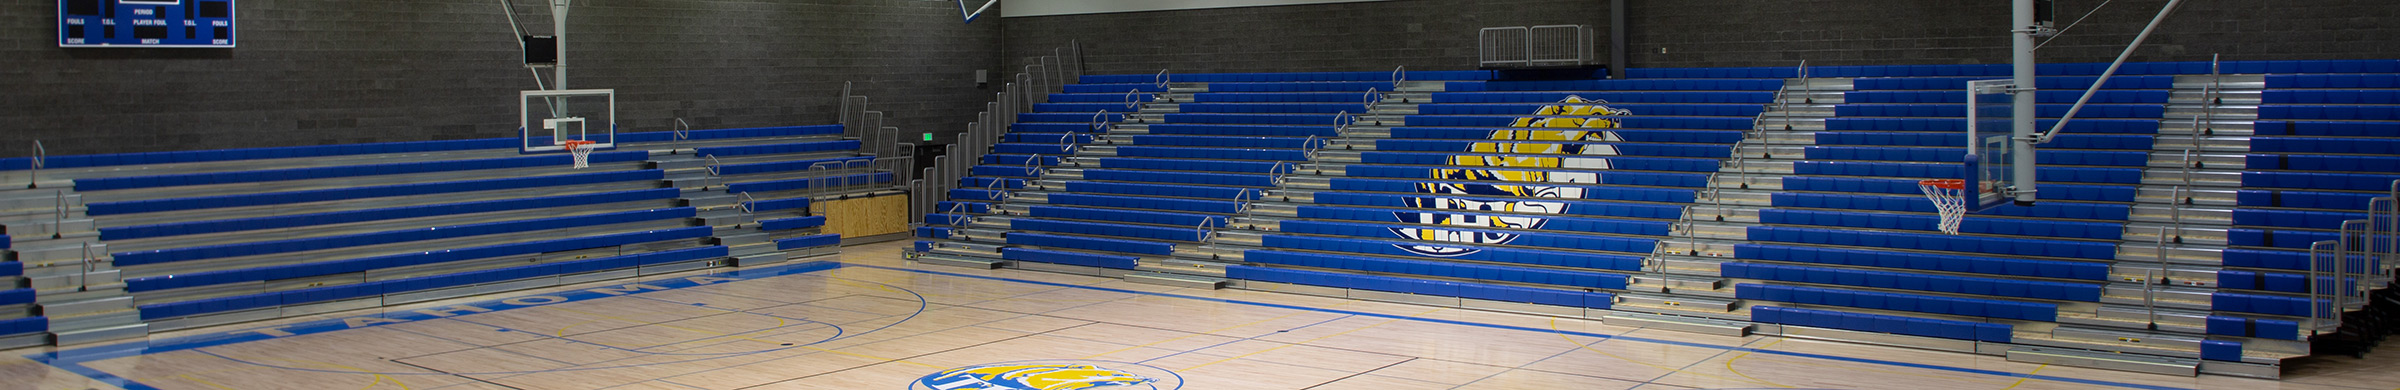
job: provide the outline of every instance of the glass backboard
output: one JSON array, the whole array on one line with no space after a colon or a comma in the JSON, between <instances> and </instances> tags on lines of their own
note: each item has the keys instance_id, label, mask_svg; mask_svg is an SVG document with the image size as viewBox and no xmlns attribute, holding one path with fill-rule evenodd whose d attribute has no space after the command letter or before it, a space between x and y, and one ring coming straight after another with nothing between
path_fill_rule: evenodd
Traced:
<instances>
[{"instance_id":1,"label":"glass backboard","mask_svg":"<svg viewBox=\"0 0 2400 390\"><path fill-rule=\"evenodd\" d=\"M2014 182L2013 157L2013 98L2010 94L2011 80L1977 80L1968 82L1966 152L1963 173L1967 198L1966 207L1968 212L1978 211L2010 202L2008 187Z\"/></svg>"},{"instance_id":2,"label":"glass backboard","mask_svg":"<svg viewBox=\"0 0 2400 390\"><path fill-rule=\"evenodd\" d=\"M520 119L521 153L564 151L566 142L579 140L595 142L585 148L606 149L614 147L617 124L614 117L616 110L613 89L589 89L585 90L547 90L521 91Z\"/></svg>"}]
</instances>

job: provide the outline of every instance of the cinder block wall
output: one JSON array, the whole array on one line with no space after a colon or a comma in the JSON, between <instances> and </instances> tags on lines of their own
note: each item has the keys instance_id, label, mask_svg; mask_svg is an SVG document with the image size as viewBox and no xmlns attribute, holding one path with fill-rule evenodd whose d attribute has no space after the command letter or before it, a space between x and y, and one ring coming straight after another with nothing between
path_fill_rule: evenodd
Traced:
<instances>
[{"instance_id":1,"label":"cinder block wall","mask_svg":"<svg viewBox=\"0 0 2400 390\"><path fill-rule=\"evenodd\" d=\"M1014 18L1006 24L1011 62L1076 37L1085 43L1087 61L1099 73L1212 72L1389 70L1397 64L1416 69L1465 69L1475 67L1475 30L1485 27L1584 23L1603 28L1595 49L1605 53L1608 0L1403 0L1317 5ZM1628 0L1629 67L1703 67L1792 66L1803 60L1823 65L1958 64L2007 62L2008 1L1844 0ZM2220 52L2226 60L2400 59L2400 27L2400 2L2384 0L2235 1L2189 1L2159 29L2132 61L2203 61ZM2102 62L2111 61L2167 0L2121 0L2112 3L2041 50L2042 62ZM2062 27L2092 10L2103 0L2059 0L2057 13Z\"/></svg>"},{"instance_id":2,"label":"cinder block wall","mask_svg":"<svg viewBox=\"0 0 2400 390\"><path fill-rule=\"evenodd\" d=\"M501 137L515 137L517 91L535 89L499 0L318 1L244 0L237 8L239 49L64 49L56 47L56 0L0 0L0 157L26 156L33 140L41 140L54 155ZM974 69L998 69L999 19L962 24L953 3L926 1L856 1L608 0L578 1L569 18L569 87L617 89L624 131L665 131L678 116L700 129L833 123L842 81L854 81L897 126L910 130L960 129L991 95L973 84ZM546 0L515 1L520 21L535 35L550 35L552 22Z\"/></svg>"}]
</instances>

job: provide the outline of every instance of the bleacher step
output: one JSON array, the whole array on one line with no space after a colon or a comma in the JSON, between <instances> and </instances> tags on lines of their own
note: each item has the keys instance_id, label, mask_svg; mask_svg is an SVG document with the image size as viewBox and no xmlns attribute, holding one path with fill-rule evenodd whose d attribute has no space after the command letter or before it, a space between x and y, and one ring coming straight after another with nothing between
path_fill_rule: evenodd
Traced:
<instances>
[{"instance_id":1,"label":"bleacher step","mask_svg":"<svg viewBox=\"0 0 2400 390\"><path fill-rule=\"evenodd\" d=\"M61 300L46 302L41 304L44 315L57 318L118 310L127 310L133 308L134 297L125 294L120 290L103 290L98 292L115 292L114 296L102 298L89 298L78 300Z\"/></svg>"},{"instance_id":2,"label":"bleacher step","mask_svg":"<svg viewBox=\"0 0 2400 390\"><path fill-rule=\"evenodd\" d=\"M914 259L921 264L961 267L985 269L998 269L1005 265L1008 261L965 257L942 254L923 254Z\"/></svg>"},{"instance_id":3,"label":"bleacher step","mask_svg":"<svg viewBox=\"0 0 2400 390\"><path fill-rule=\"evenodd\" d=\"M711 238L715 245L721 245L731 247L738 247L767 242L769 238L770 234L765 232L745 233L747 234L724 235L716 236Z\"/></svg>"},{"instance_id":4,"label":"bleacher step","mask_svg":"<svg viewBox=\"0 0 2400 390\"><path fill-rule=\"evenodd\" d=\"M743 267L784 263L790 260L789 254L779 251L772 251L767 253L763 253L746 255L737 255L732 258L730 266Z\"/></svg>"},{"instance_id":5,"label":"bleacher step","mask_svg":"<svg viewBox=\"0 0 2400 390\"><path fill-rule=\"evenodd\" d=\"M1190 288L1199 288L1213 290L1223 288L1229 279L1151 272L1136 272L1124 275L1123 280L1134 283Z\"/></svg>"},{"instance_id":6,"label":"bleacher step","mask_svg":"<svg viewBox=\"0 0 2400 390\"><path fill-rule=\"evenodd\" d=\"M652 160L648 162L650 169L669 170L679 170L686 169L703 168L707 166L707 161L702 159L692 158L685 158L683 159L659 160Z\"/></svg>"},{"instance_id":7,"label":"bleacher step","mask_svg":"<svg viewBox=\"0 0 2400 390\"><path fill-rule=\"evenodd\" d=\"M60 332L52 332L56 346L68 346L147 337L150 327L145 323L138 323L108 327Z\"/></svg>"},{"instance_id":8,"label":"bleacher step","mask_svg":"<svg viewBox=\"0 0 2400 390\"><path fill-rule=\"evenodd\" d=\"M753 221L755 217L751 215L741 213L735 210L712 210L699 213L695 218L699 220L703 226L727 226L745 224Z\"/></svg>"},{"instance_id":9,"label":"bleacher step","mask_svg":"<svg viewBox=\"0 0 2400 390\"><path fill-rule=\"evenodd\" d=\"M143 322L138 310L128 308L92 313L86 313L70 316L46 316L48 327L52 332L70 332L91 329L111 328L131 324L139 324Z\"/></svg>"},{"instance_id":10,"label":"bleacher step","mask_svg":"<svg viewBox=\"0 0 2400 390\"><path fill-rule=\"evenodd\" d=\"M2007 350L2006 359L2011 362L2041 364L2184 376L2197 376L2200 361L2195 360L2143 355L2032 347L2019 347Z\"/></svg>"},{"instance_id":11,"label":"bleacher step","mask_svg":"<svg viewBox=\"0 0 2400 390\"><path fill-rule=\"evenodd\" d=\"M25 278L29 287L42 291L48 291L118 285L122 284L121 270L113 269L96 270L89 272L82 272L80 267L70 264L68 266L28 269Z\"/></svg>"},{"instance_id":12,"label":"bleacher step","mask_svg":"<svg viewBox=\"0 0 2400 390\"><path fill-rule=\"evenodd\" d=\"M1663 330L1700 334L1737 337L1748 336L1753 328L1752 324L1744 322L1662 315L1631 313L1622 313L1603 316L1601 321L1607 325Z\"/></svg>"},{"instance_id":13,"label":"bleacher step","mask_svg":"<svg viewBox=\"0 0 2400 390\"><path fill-rule=\"evenodd\" d=\"M89 253L98 256L107 254L107 243L97 242L97 238L82 238L78 239L57 239L14 244L10 260L23 262L29 265L72 260L79 261L85 258L86 250L85 244L89 245Z\"/></svg>"},{"instance_id":14,"label":"bleacher step","mask_svg":"<svg viewBox=\"0 0 2400 390\"><path fill-rule=\"evenodd\" d=\"M54 239L84 237L96 237L98 233L94 219L77 217L63 220L50 219L10 222L0 226L0 234L7 234L11 241L20 242L44 239Z\"/></svg>"}]
</instances>

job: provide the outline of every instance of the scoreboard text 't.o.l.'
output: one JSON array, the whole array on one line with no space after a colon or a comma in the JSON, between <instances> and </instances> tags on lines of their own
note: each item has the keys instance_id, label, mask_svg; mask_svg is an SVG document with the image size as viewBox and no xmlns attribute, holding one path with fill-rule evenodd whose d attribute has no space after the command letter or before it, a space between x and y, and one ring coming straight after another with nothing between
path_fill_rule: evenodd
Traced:
<instances>
[{"instance_id":1,"label":"scoreboard text 't.o.l.'","mask_svg":"<svg viewBox=\"0 0 2400 390\"><path fill-rule=\"evenodd\" d=\"M60 0L59 11L59 47L191 48L235 48L235 0Z\"/></svg>"}]
</instances>

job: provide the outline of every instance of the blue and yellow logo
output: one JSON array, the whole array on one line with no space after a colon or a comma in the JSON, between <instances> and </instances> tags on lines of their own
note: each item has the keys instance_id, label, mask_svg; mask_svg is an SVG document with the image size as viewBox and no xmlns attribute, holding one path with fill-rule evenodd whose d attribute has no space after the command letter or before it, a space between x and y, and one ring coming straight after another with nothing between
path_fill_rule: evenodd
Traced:
<instances>
[{"instance_id":1,"label":"blue and yellow logo","mask_svg":"<svg viewBox=\"0 0 2400 390\"><path fill-rule=\"evenodd\" d=\"M1537 214L1565 214L1568 203L1537 199L1584 199L1585 186L1599 182L1599 171L1611 169L1608 158L1579 156L1618 156L1618 148L1606 142L1622 142L1620 135L1603 129L1619 128L1621 117L1633 114L1628 110L1607 107L1606 102L1570 96L1556 103L1544 106L1531 116L1518 118L1507 130L1492 131L1485 141L1470 144L1464 153L1449 158L1449 168L1434 170L1430 181L1416 185L1417 192L1435 195L1408 199L1408 206L1424 211L1394 213L1398 222L1465 228L1541 229L1548 219L1532 215L1492 215L1496 213ZM1493 245L1506 244L1520 237L1516 234L1411 227L1389 229L1396 235L1424 242ZM1452 257L1475 253L1474 249L1403 243L1395 247L1425 256ZM1456 196L1506 197L1520 199L1503 201L1463 199ZM1485 214L1461 214L1457 212L1476 212Z\"/></svg>"},{"instance_id":2,"label":"blue and yellow logo","mask_svg":"<svg viewBox=\"0 0 2400 390\"><path fill-rule=\"evenodd\" d=\"M945 390L1047 390L1126 389L1169 390L1181 388L1181 377L1164 369L1133 363L1069 360L998 363L950 369L925 376L912 383L910 389Z\"/></svg>"}]
</instances>

